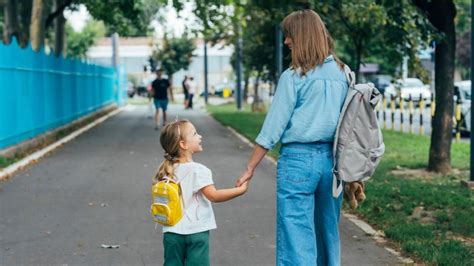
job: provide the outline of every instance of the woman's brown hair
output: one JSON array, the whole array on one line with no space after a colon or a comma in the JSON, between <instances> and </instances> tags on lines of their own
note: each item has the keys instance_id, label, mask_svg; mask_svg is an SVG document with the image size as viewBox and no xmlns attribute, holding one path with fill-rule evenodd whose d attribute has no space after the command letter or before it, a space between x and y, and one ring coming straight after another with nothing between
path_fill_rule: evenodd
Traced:
<instances>
[{"instance_id":1,"label":"woman's brown hair","mask_svg":"<svg viewBox=\"0 0 474 266\"><path fill-rule=\"evenodd\" d=\"M281 24L282 29L286 37L290 38L292 42L291 57L292 58L291 67L299 71L303 75L317 66L323 64L325 59L331 54L342 69L344 64L338 59L333 50L334 48L333 40L330 35L324 23L318 14L312 10L307 9L293 12L284 19Z\"/></svg>"},{"instance_id":2,"label":"woman's brown hair","mask_svg":"<svg viewBox=\"0 0 474 266\"><path fill-rule=\"evenodd\" d=\"M187 120L180 120L169 124L164 127L163 128L160 135L160 143L164 150L165 151L164 160L159 167L155 175L155 181L161 181L166 176L170 178L174 178L174 172L175 164L179 162L180 150L180 142L183 138L184 129L187 125L187 123L191 123Z\"/></svg>"}]
</instances>

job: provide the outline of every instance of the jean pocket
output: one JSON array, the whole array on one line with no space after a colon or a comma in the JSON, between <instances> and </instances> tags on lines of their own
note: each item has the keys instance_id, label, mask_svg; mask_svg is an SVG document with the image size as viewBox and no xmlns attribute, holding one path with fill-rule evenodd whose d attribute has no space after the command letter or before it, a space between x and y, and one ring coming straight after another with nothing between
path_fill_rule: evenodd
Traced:
<instances>
[{"instance_id":1,"label":"jean pocket","mask_svg":"<svg viewBox=\"0 0 474 266\"><path fill-rule=\"evenodd\" d=\"M310 173L309 168L311 164L311 154L284 154L279 162L281 166L277 169L281 172L281 177L286 181L296 183L300 183L307 182L310 178Z\"/></svg>"}]
</instances>

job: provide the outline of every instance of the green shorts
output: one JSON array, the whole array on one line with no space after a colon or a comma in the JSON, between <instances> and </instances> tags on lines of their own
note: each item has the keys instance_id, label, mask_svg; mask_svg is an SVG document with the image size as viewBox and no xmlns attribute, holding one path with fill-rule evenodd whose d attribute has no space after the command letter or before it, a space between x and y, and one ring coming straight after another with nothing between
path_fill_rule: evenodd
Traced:
<instances>
[{"instance_id":1,"label":"green shorts","mask_svg":"<svg viewBox=\"0 0 474 266\"><path fill-rule=\"evenodd\" d=\"M210 266L209 251L209 231L202 232L188 235L182 235L168 232L163 234L164 256L164 266Z\"/></svg>"}]
</instances>

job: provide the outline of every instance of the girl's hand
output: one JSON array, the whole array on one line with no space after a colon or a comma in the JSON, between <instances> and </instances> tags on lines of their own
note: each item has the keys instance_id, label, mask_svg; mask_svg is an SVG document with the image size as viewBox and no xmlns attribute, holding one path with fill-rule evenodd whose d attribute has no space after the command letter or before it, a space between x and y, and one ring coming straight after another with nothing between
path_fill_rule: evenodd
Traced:
<instances>
[{"instance_id":1,"label":"girl's hand","mask_svg":"<svg viewBox=\"0 0 474 266\"><path fill-rule=\"evenodd\" d=\"M250 181L253 175L253 170L247 168L241 176L236 182L236 186L239 187L243 185L243 183Z\"/></svg>"},{"instance_id":2,"label":"girl's hand","mask_svg":"<svg viewBox=\"0 0 474 266\"><path fill-rule=\"evenodd\" d=\"M251 181L246 181L239 187L243 189L244 193L248 190L249 186L249 182Z\"/></svg>"}]
</instances>

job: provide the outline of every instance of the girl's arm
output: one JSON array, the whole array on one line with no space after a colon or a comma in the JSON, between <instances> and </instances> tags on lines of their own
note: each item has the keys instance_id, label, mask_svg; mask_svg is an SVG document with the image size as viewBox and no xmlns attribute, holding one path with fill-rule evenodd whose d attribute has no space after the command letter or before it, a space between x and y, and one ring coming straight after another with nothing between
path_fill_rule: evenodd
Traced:
<instances>
[{"instance_id":1,"label":"girl's arm","mask_svg":"<svg viewBox=\"0 0 474 266\"><path fill-rule=\"evenodd\" d=\"M247 191L248 187L248 181L241 185L243 186L233 188L225 189L216 189L214 185L209 185L201 189L201 191L206 197L209 201L217 203L218 202L223 202L237 197L243 194Z\"/></svg>"}]
</instances>

